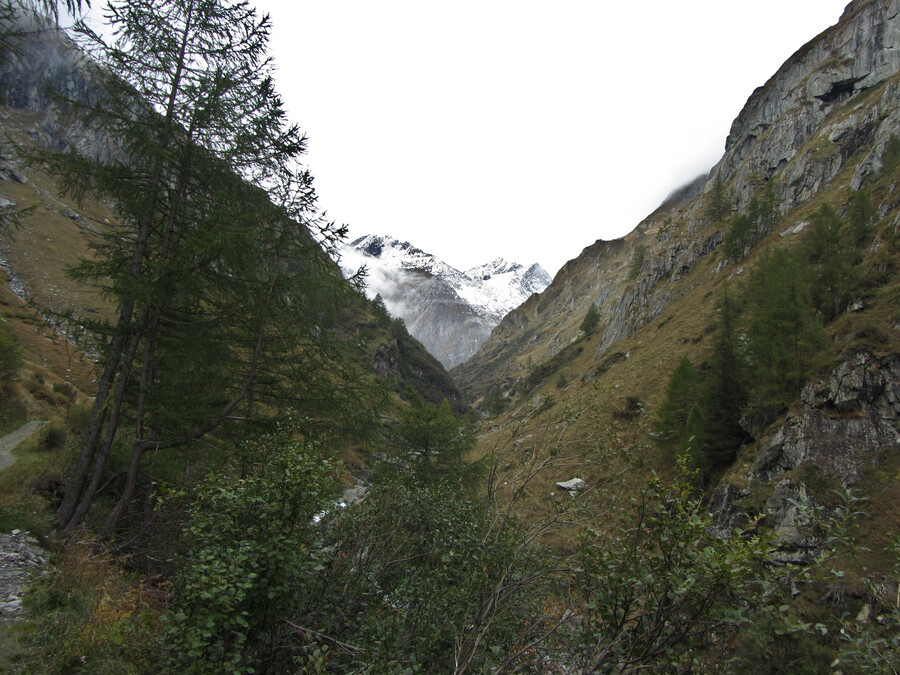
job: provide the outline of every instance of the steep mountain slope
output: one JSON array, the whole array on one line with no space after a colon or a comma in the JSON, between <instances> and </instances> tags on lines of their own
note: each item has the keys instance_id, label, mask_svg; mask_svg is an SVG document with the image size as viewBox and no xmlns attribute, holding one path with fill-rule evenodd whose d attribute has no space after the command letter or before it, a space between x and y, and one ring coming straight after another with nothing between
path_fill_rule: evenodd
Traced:
<instances>
[{"instance_id":1,"label":"steep mountain slope","mask_svg":"<svg viewBox=\"0 0 900 675\"><path fill-rule=\"evenodd\" d=\"M825 189L840 189L843 200L860 187L866 175L881 167L879 159L891 134L900 131L900 93L896 74L900 68L898 2L861 1L849 4L840 22L797 51L764 86L755 91L731 128L723 158L710 172L706 182L682 192L645 219L626 237L611 242L597 241L562 268L548 289L508 315L472 359L452 371L463 387L477 394L504 383L508 386L522 374L527 362L544 362L579 337L579 326L590 304L598 306L602 317L597 355L659 316L678 298L690 292L689 272L712 255L724 241L725 226L711 222L706 209L717 178L726 183L732 209L741 213L768 180L774 186L781 216L788 222L798 222L809 213L801 208ZM718 257L710 274L717 280L734 272Z\"/></svg>"},{"instance_id":2,"label":"steep mountain slope","mask_svg":"<svg viewBox=\"0 0 900 675\"><path fill-rule=\"evenodd\" d=\"M851 203L863 187L871 199L876 223L865 238L859 270L867 282L824 328L827 339L805 386L791 404L740 420L746 439L732 465L714 477L708 495L725 532L766 511L793 555L803 556L793 504L799 499L833 507L835 490L853 486L879 503L860 534L874 551L884 549L886 532L896 531L900 407L898 371L900 237L900 174L896 157L900 124L900 3L866 0L850 3L840 21L800 49L752 96L732 127L724 156L704 182L678 192L621 240L595 242L562 268L546 291L529 299L499 324L479 353L452 372L471 398L481 397L484 410L508 410L491 420L480 439L480 452L492 459L502 481L526 463L548 467L529 482L529 518L548 517L563 493L555 484L578 476L591 488L633 495L653 470L667 476L673 469L673 456L657 446L654 429L670 377L684 355L703 368L711 351L724 293L738 297L755 268L773 251L799 248L822 205L833 207L845 223L852 217ZM758 239L733 251L734 214L759 213L764 202L773 205L770 219L759 218ZM579 328L592 303L602 317L596 331L585 334ZM631 463L626 470L607 458L611 446ZM724 191L725 214L715 215L718 189Z\"/></svg>"},{"instance_id":3,"label":"steep mountain slope","mask_svg":"<svg viewBox=\"0 0 900 675\"><path fill-rule=\"evenodd\" d=\"M410 332L448 368L460 363L473 354L497 323L509 312L534 293L540 292L551 282L547 273L536 263L527 269L516 263L508 263L501 258L463 272L408 243L385 236L368 235L354 241L341 250L341 266L351 273L364 265L367 270L367 292L370 297L380 295L390 314L404 320Z\"/></svg>"},{"instance_id":4,"label":"steep mountain slope","mask_svg":"<svg viewBox=\"0 0 900 675\"><path fill-rule=\"evenodd\" d=\"M93 388L90 376L94 363L60 334L54 337L52 329L18 307L27 300L53 313L106 317L112 308L96 289L77 285L66 273L80 258L88 257L99 232L115 217L110 206L87 195L81 204L64 192L59 182L36 157L45 150L63 151L72 143L88 154L109 160L119 152L115 139L101 131L89 130L62 115L49 94L51 90L76 98L90 98L93 85L83 65L84 56L62 31L29 31L0 62L0 215L0 262L11 290L4 292L4 316L12 323L21 340L27 340L27 358L43 364L88 394ZM401 327L384 323L375 305L362 298L344 311L346 337L365 335L367 351L360 366L384 378L393 375L396 391L404 393L409 384L428 401L438 406L445 397L460 411L462 407L461 395L443 367ZM92 353L92 340L76 323L55 319L55 328ZM67 359L59 358L60 342Z\"/></svg>"}]
</instances>

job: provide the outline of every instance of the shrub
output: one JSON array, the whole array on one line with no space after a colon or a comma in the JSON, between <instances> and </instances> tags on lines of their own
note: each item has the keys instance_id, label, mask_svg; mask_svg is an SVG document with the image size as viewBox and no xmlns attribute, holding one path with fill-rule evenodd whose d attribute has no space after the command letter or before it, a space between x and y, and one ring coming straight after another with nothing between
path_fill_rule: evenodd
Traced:
<instances>
[{"instance_id":1,"label":"shrub","mask_svg":"<svg viewBox=\"0 0 900 675\"><path fill-rule=\"evenodd\" d=\"M450 482L421 486L397 480L374 488L362 502L348 508L326 535L324 550L330 551L323 572L307 602L305 614L295 622L340 643L330 660L336 672L449 672L447 664L468 664L469 672L492 672L520 645L528 642L529 625L539 613L536 595L529 586L534 559L515 543L513 526L499 528L485 504L463 496ZM365 660L366 668L359 668L359 659Z\"/></svg>"},{"instance_id":2,"label":"shrub","mask_svg":"<svg viewBox=\"0 0 900 675\"><path fill-rule=\"evenodd\" d=\"M323 509L333 488L333 465L321 456L315 445L297 442L285 428L245 447L245 477L228 483L219 476L211 476L198 490L186 534L193 543L174 585L174 599L166 641L170 672L217 673L296 671L298 665L290 653L282 653L276 646L285 628L284 619L295 615L319 563L314 552L317 534L312 518Z\"/></svg>"},{"instance_id":3,"label":"shrub","mask_svg":"<svg viewBox=\"0 0 900 675\"><path fill-rule=\"evenodd\" d=\"M45 425L40 434L40 448L45 451L58 451L64 449L68 436L66 427L62 423L55 422Z\"/></svg>"},{"instance_id":4,"label":"shrub","mask_svg":"<svg viewBox=\"0 0 900 675\"><path fill-rule=\"evenodd\" d=\"M614 527L609 535L587 530L581 538L575 583L580 595L582 611L573 642L576 651L568 664L578 672L686 672L695 650L709 634L725 638L755 618L757 612L772 613L775 587L767 562L774 545L760 535L720 539L711 534L712 519L688 483L682 459L682 478L670 486L655 477L630 509L622 513L621 527Z\"/></svg>"},{"instance_id":5,"label":"shrub","mask_svg":"<svg viewBox=\"0 0 900 675\"><path fill-rule=\"evenodd\" d=\"M57 382L53 384L52 389L54 393L60 394L66 398L70 402L74 402L78 391L68 382Z\"/></svg>"},{"instance_id":6,"label":"shrub","mask_svg":"<svg viewBox=\"0 0 900 675\"><path fill-rule=\"evenodd\" d=\"M20 391L18 385L10 382L0 382L0 423L4 426L11 425L25 420L27 413L27 409L20 396Z\"/></svg>"}]
</instances>

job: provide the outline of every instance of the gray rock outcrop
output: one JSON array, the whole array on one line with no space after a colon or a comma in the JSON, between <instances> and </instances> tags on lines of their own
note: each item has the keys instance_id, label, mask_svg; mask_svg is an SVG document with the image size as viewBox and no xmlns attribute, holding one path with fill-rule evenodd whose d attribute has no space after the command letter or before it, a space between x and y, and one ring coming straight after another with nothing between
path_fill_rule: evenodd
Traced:
<instances>
[{"instance_id":1,"label":"gray rock outcrop","mask_svg":"<svg viewBox=\"0 0 900 675\"><path fill-rule=\"evenodd\" d=\"M732 125L726 144L726 153L711 175L732 183L739 211L747 206L760 179L765 181L780 172L780 195L782 208L786 210L808 199L820 188L836 176L850 156L862 148L869 155L860 168L865 170L874 164L890 135L900 129L899 99L896 85L887 87L877 105L868 105L834 120L829 117L850 99L895 77L900 68L900 1L857 0L848 5L839 23L820 34L790 57L769 81L753 93ZM820 140L812 146L804 148L815 136ZM712 190L712 180L705 189Z\"/></svg>"},{"instance_id":2,"label":"gray rock outcrop","mask_svg":"<svg viewBox=\"0 0 900 675\"><path fill-rule=\"evenodd\" d=\"M846 184L857 190L870 172L880 169L880 158L891 134L900 134L900 0L856 0L848 5L840 21L803 46L762 86L754 91L731 127L723 157L709 173L700 191L695 183L678 192L625 237L613 242L596 242L563 267L547 290L507 316L474 357L453 371L460 384L480 390L516 380L516 367L527 357L536 362L544 362L579 337L579 323L591 303L598 307L601 315L599 354L661 315L678 299L692 290L682 282L699 263L722 245L729 217L714 223L708 212L710 194L719 178L725 185L731 209L745 213L750 202L769 179L776 178L778 208L782 215L813 197L853 166ZM721 258L711 272L717 276L729 263ZM791 235L801 231L801 224L791 224ZM780 222L776 213L771 226Z\"/></svg>"},{"instance_id":3,"label":"gray rock outcrop","mask_svg":"<svg viewBox=\"0 0 900 675\"><path fill-rule=\"evenodd\" d=\"M58 99L89 101L101 91L98 72L81 50L63 30L36 26L22 19L22 30L27 32L22 39L12 38L10 50L0 62L0 105L41 114L41 119L29 132L40 145L55 151L62 151L71 146L102 161L108 162L121 155L119 147L110 134L101 130L93 129L69 118L58 105Z\"/></svg>"},{"instance_id":4,"label":"gray rock outcrop","mask_svg":"<svg viewBox=\"0 0 900 675\"><path fill-rule=\"evenodd\" d=\"M712 496L709 506L721 535L745 524L747 515L756 515L745 501L755 493L768 493L765 503L766 522L777 530L781 545L788 551L785 559L806 557L816 546L802 531L803 517L796 504L816 499L801 470L806 466L823 475L831 482L846 487L855 485L865 470L876 465L885 451L900 447L900 355L880 357L861 351L846 359L825 378L809 383L804 389L799 405L780 422L775 424L749 451L756 452L745 480L747 487L737 487L732 481L724 480Z\"/></svg>"},{"instance_id":5,"label":"gray rock outcrop","mask_svg":"<svg viewBox=\"0 0 900 675\"><path fill-rule=\"evenodd\" d=\"M780 424L771 436L763 440L751 473L752 480L771 481L807 462L813 462L827 474L836 477L843 485L853 485L858 479L861 469L873 460L882 449L900 445L900 357L894 356L879 360L869 354L861 352L845 360L825 382L811 383L804 388L799 411Z\"/></svg>"}]
</instances>

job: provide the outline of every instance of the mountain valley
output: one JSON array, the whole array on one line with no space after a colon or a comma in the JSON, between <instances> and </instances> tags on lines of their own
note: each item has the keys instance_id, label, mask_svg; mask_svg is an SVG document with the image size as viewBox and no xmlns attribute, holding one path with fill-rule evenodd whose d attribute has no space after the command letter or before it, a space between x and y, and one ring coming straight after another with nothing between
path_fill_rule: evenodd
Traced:
<instances>
[{"instance_id":1,"label":"mountain valley","mask_svg":"<svg viewBox=\"0 0 900 675\"><path fill-rule=\"evenodd\" d=\"M154 172L129 173L118 138L71 120L36 84L47 80L79 101L94 95L70 41L43 32L0 66L0 208L3 212L0 354L13 365L0 373L0 420L5 426L45 417L62 441L43 436L0 476L0 523L34 531L54 552L55 571L35 591L33 606L43 629L19 646L50 673L127 661L138 672L197 667L197 672L724 672L895 672L900 666L900 32L900 0L853 0L837 23L801 47L750 98L731 126L723 156L705 175L686 184L620 239L589 243L556 274L499 259L462 272L407 242L376 234L346 242L326 227L322 247L308 245L321 219L304 210L290 223L212 161L204 165L250 205L248 209L198 172L160 212L156 252L138 270L119 249L140 238L109 194L74 191L55 169L53 153L67 149L140 183ZM113 349L123 296L148 305L122 324L135 361L107 383L122 394L93 410L103 420L120 406L124 412L90 476L97 496L68 534L58 517L103 379L103 360ZM213 195L187 214L179 239L165 235L183 196ZM185 247L179 284L164 285L169 242ZM99 264L111 250L120 253L86 285L73 274L79 264ZM249 264L240 249L258 229L260 264ZM183 156L175 154L160 193L174 188ZM340 280L338 266L346 278L365 266L365 290ZM218 239L234 219L238 246L231 250ZM272 305L283 309L244 328L241 321ZM113 529L103 519L119 503L126 505ZM240 366L237 384L224 378L230 363ZM279 232L297 239L281 256ZM207 433L206 404L220 426ZM235 389L239 403L218 411Z\"/></svg>"}]
</instances>

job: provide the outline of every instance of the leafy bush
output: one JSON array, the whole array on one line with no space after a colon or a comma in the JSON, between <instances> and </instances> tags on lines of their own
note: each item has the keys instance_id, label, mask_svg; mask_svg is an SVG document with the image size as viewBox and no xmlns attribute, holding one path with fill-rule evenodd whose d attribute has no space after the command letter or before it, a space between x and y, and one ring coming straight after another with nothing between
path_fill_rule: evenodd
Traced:
<instances>
[{"instance_id":1,"label":"leafy bush","mask_svg":"<svg viewBox=\"0 0 900 675\"><path fill-rule=\"evenodd\" d=\"M514 528L498 528L484 504L461 495L450 482L422 486L399 480L374 488L362 502L349 507L326 536L324 551L329 551L326 567L296 624L333 652L328 660L336 672L448 672L448 664L467 664L472 672L489 672L521 647L529 626L539 612L536 593L530 592L534 559L514 542Z\"/></svg>"},{"instance_id":2,"label":"leafy bush","mask_svg":"<svg viewBox=\"0 0 900 675\"><path fill-rule=\"evenodd\" d=\"M246 476L230 483L213 476L199 487L187 534L193 543L173 588L174 599L166 641L171 672L220 673L295 671L295 654L282 652L276 647L287 626L283 619L294 615L319 565L315 552L318 533L313 523L314 515L323 509L333 489L333 467L313 445L298 442L284 429L246 447Z\"/></svg>"},{"instance_id":3,"label":"leafy bush","mask_svg":"<svg viewBox=\"0 0 900 675\"><path fill-rule=\"evenodd\" d=\"M694 650L699 650L705 637L714 634L722 639L753 619L757 611L771 612L776 599L774 575L766 566L774 545L762 536L719 538L710 534L713 522L698 498L692 492L682 460L682 478L670 486L655 477L629 510L623 512L621 525L608 535L589 530L581 537L578 568L574 578L583 609L573 641L576 651L570 663L578 672L661 672L689 670Z\"/></svg>"}]
</instances>

